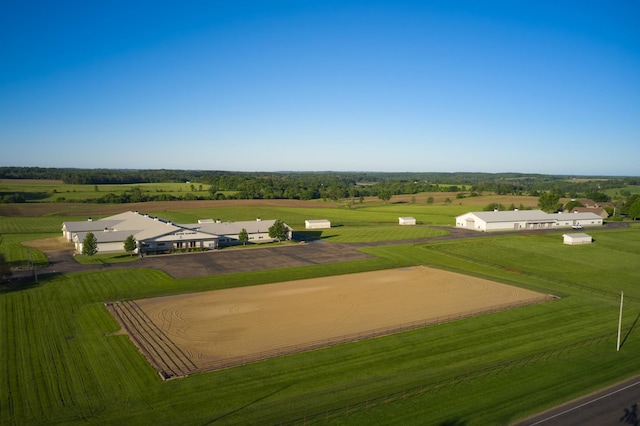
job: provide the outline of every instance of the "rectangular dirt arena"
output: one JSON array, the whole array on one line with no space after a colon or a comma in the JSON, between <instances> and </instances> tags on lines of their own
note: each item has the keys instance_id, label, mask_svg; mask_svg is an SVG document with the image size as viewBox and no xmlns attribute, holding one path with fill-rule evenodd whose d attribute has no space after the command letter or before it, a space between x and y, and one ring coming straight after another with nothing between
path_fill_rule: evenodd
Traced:
<instances>
[{"instance_id":1,"label":"rectangular dirt arena","mask_svg":"<svg viewBox=\"0 0 640 426\"><path fill-rule=\"evenodd\" d=\"M191 374L195 372L212 370L255 360L332 345L337 343L371 337L445 321L547 300L550 296L496 282L421 266L407 268L360 273L206 292L146 299L131 302L140 319L129 324L114 313L134 342L160 372L168 369L157 358L177 356L183 366L166 377ZM149 347L155 340L168 346L163 352ZM237 360L225 365L225 360Z\"/></svg>"}]
</instances>

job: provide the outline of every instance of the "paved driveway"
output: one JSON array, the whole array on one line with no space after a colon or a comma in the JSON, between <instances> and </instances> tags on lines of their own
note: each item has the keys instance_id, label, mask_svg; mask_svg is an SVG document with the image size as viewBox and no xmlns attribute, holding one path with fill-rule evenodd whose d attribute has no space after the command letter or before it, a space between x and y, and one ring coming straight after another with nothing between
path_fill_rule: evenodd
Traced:
<instances>
[{"instance_id":1,"label":"paved driveway","mask_svg":"<svg viewBox=\"0 0 640 426\"><path fill-rule=\"evenodd\" d=\"M162 270L175 278L185 278L293 267L344 262L371 258L372 256L358 251L358 246L317 241L311 243L289 244L278 246L253 247L246 249L230 249L197 253L147 256L132 262L124 263L89 265L80 264L73 259L73 252L69 250L46 252L50 265L37 270L38 276L66 273L131 268L145 268ZM12 274L16 280L33 277L33 271L17 271Z\"/></svg>"}]
</instances>

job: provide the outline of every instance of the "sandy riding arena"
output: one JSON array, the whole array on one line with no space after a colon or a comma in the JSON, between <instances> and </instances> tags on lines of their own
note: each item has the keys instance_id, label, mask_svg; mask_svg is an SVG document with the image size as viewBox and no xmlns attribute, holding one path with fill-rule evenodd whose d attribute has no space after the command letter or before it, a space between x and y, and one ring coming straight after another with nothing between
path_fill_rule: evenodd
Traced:
<instances>
[{"instance_id":1,"label":"sandy riding arena","mask_svg":"<svg viewBox=\"0 0 640 426\"><path fill-rule=\"evenodd\" d=\"M165 379L228 367L280 355L303 351L395 332L548 300L546 295L486 280L424 267L398 269L361 273L183 295L108 304L109 308L138 347Z\"/></svg>"}]
</instances>

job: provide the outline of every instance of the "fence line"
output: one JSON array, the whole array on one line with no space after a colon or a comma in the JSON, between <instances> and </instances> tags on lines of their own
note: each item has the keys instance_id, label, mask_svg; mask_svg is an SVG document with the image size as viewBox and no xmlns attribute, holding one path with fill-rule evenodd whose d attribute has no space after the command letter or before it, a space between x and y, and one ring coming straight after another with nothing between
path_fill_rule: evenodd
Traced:
<instances>
[{"instance_id":1,"label":"fence line","mask_svg":"<svg viewBox=\"0 0 640 426\"><path fill-rule=\"evenodd\" d=\"M459 320L556 299L554 295L542 295L537 297L454 314L435 317L417 321L389 326L298 344L280 347L270 350L197 364L192 361L193 354L186 355L166 334L156 327L150 319L136 306L131 306L132 301L104 302L107 308L126 331L134 344L157 371L163 380L183 377L195 374L220 370L252 363L278 357L316 350L372 338L385 336L397 333Z\"/></svg>"},{"instance_id":2,"label":"fence line","mask_svg":"<svg viewBox=\"0 0 640 426\"><path fill-rule=\"evenodd\" d=\"M341 344L354 342L371 338L379 337L416 329L432 325L436 325L496 312L502 311L513 308L558 299L548 294L537 297L515 302L506 303L486 308L473 310L416 321L353 333L310 342L287 346L251 354L222 359L200 364L192 373L198 373L214 371L252 363L272 358L325 348Z\"/></svg>"}]
</instances>

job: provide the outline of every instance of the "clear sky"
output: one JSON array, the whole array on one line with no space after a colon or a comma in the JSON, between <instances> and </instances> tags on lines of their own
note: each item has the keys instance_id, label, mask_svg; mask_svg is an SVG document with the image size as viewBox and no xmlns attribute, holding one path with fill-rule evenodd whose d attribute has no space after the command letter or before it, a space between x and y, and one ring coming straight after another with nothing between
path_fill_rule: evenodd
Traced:
<instances>
[{"instance_id":1,"label":"clear sky","mask_svg":"<svg viewBox=\"0 0 640 426\"><path fill-rule=\"evenodd\" d=\"M636 0L590 1L482 1L372 1L118 1L60 1L6 1L0 8L0 166L277 171L511 172L596 175L640 175L640 3Z\"/></svg>"}]
</instances>

